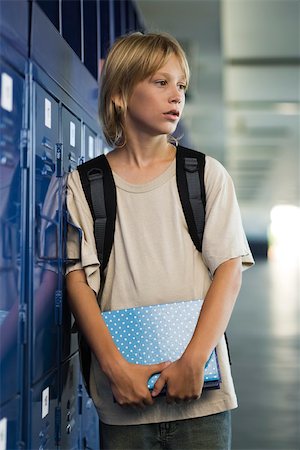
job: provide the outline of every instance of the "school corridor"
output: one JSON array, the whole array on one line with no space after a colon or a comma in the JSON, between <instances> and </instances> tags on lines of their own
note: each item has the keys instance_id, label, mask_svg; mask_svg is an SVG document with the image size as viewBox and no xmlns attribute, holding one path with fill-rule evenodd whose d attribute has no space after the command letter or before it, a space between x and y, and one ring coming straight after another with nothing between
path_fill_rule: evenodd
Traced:
<instances>
[{"instance_id":1,"label":"school corridor","mask_svg":"<svg viewBox=\"0 0 300 450\"><path fill-rule=\"evenodd\" d=\"M281 263L277 262L258 261L255 267L245 273L241 292L232 317L228 333L231 343L232 369L239 401L239 408L233 412L233 450L299 450L300 436L300 359L299 351L300 333L299 263L294 265L287 261Z\"/></svg>"},{"instance_id":2,"label":"school corridor","mask_svg":"<svg viewBox=\"0 0 300 450\"><path fill-rule=\"evenodd\" d=\"M132 32L168 32L178 40L186 53L192 75L185 102L185 109L176 131L182 145L200 151L220 161L233 179L244 227L256 264L243 274L243 285L228 330L233 375L240 407L233 412L233 450L300 450L300 122L300 0L0 0L0 354L0 450L101 450L98 428L98 416L81 375L77 334L72 332L74 320L67 303L64 275L67 264L77 262L81 255L69 256L66 251L66 233L71 230L74 241L80 242L81 230L75 226L65 208L66 181L68 174L85 161L109 152L98 118L99 77L109 48L119 36Z\"/></svg>"}]
</instances>

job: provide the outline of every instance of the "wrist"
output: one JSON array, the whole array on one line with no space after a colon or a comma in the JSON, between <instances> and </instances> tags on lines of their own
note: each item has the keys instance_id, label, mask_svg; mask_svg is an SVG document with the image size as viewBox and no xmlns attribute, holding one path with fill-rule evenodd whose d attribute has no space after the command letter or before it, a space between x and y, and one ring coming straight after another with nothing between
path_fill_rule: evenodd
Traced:
<instances>
[{"instance_id":1,"label":"wrist","mask_svg":"<svg viewBox=\"0 0 300 450\"><path fill-rule=\"evenodd\" d=\"M118 353L107 356L105 358L101 358L99 362L101 369L106 376L110 379L112 379L114 375L120 371L123 371L125 367L128 363L119 352Z\"/></svg>"},{"instance_id":2,"label":"wrist","mask_svg":"<svg viewBox=\"0 0 300 450\"><path fill-rule=\"evenodd\" d=\"M211 353L205 349L201 348L191 345L189 345L186 349L182 356L183 361L201 366L205 366L209 358Z\"/></svg>"}]
</instances>

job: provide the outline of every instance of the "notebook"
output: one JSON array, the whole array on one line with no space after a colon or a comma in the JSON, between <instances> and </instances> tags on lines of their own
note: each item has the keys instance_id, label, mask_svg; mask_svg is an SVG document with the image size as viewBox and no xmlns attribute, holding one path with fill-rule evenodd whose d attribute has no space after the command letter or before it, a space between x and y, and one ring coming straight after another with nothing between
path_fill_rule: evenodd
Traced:
<instances>
[{"instance_id":1,"label":"notebook","mask_svg":"<svg viewBox=\"0 0 300 450\"><path fill-rule=\"evenodd\" d=\"M174 361L180 358L188 344L194 332L203 302L202 300L191 300L150 306L146 306L103 312L102 316L111 333L114 342L125 359L129 362L137 364L153 364L165 361ZM220 386L221 378L216 350L214 350L206 364L204 378L204 389L218 389ZM153 374L148 381L148 387L151 391L160 374Z\"/></svg>"}]
</instances>

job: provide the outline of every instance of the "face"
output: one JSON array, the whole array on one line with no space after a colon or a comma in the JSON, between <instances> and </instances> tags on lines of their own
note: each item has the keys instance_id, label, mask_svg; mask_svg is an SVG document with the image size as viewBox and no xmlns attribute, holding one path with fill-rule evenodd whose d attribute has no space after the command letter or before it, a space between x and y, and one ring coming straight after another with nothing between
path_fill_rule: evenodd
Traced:
<instances>
[{"instance_id":1,"label":"face","mask_svg":"<svg viewBox=\"0 0 300 450\"><path fill-rule=\"evenodd\" d=\"M154 74L136 85L128 102L127 114L125 124L128 132L141 134L145 134L151 136L167 135L174 132L181 116L184 107L185 99L186 81L184 73L176 56L172 54L164 65Z\"/></svg>"}]
</instances>

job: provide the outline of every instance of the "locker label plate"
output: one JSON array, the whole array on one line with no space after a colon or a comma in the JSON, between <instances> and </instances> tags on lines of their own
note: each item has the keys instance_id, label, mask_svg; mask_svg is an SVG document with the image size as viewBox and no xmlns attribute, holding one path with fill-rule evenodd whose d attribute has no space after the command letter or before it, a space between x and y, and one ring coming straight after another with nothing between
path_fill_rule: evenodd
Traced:
<instances>
[{"instance_id":1,"label":"locker label plate","mask_svg":"<svg viewBox=\"0 0 300 450\"><path fill-rule=\"evenodd\" d=\"M13 108L13 78L6 73L4 71L1 75L1 107L9 112L12 112Z\"/></svg>"},{"instance_id":2,"label":"locker label plate","mask_svg":"<svg viewBox=\"0 0 300 450\"><path fill-rule=\"evenodd\" d=\"M88 147L88 155L90 159L94 158L94 143L95 141L93 137L91 136L89 136Z\"/></svg>"},{"instance_id":3,"label":"locker label plate","mask_svg":"<svg viewBox=\"0 0 300 450\"><path fill-rule=\"evenodd\" d=\"M70 123L70 146L75 147L75 132L76 128L75 127L75 122L74 124L71 120Z\"/></svg>"},{"instance_id":4,"label":"locker label plate","mask_svg":"<svg viewBox=\"0 0 300 450\"><path fill-rule=\"evenodd\" d=\"M0 450L6 450L7 448L7 418L2 418L0 421Z\"/></svg>"},{"instance_id":5,"label":"locker label plate","mask_svg":"<svg viewBox=\"0 0 300 450\"><path fill-rule=\"evenodd\" d=\"M51 129L51 101L49 99L45 98L45 126L50 129Z\"/></svg>"},{"instance_id":6,"label":"locker label plate","mask_svg":"<svg viewBox=\"0 0 300 450\"><path fill-rule=\"evenodd\" d=\"M49 387L47 387L47 388L43 390L42 395L42 419L46 417L48 415L49 411L49 398L50 400L49 393Z\"/></svg>"}]
</instances>

